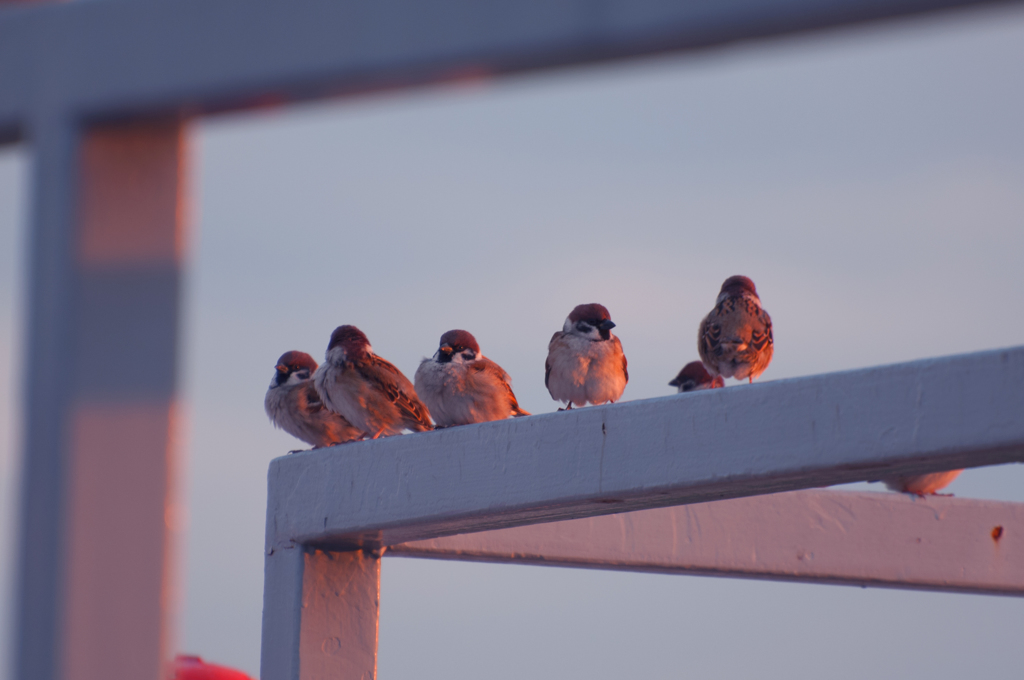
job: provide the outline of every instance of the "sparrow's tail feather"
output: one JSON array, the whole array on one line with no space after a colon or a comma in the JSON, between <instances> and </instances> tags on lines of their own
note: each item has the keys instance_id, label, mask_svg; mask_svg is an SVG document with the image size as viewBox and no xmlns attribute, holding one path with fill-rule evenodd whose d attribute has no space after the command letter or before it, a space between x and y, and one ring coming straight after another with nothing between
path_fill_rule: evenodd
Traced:
<instances>
[{"instance_id":1,"label":"sparrow's tail feather","mask_svg":"<svg viewBox=\"0 0 1024 680\"><path fill-rule=\"evenodd\" d=\"M514 403L512 407L512 413L513 417L529 416L531 413L524 410L515 403Z\"/></svg>"}]
</instances>

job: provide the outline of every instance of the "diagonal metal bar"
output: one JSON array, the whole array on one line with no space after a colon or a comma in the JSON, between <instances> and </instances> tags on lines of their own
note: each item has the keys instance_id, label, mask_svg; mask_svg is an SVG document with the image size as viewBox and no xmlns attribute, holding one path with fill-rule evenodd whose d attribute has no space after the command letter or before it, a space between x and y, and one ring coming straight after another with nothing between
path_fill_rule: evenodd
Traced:
<instances>
[{"instance_id":1,"label":"diagonal metal bar","mask_svg":"<svg viewBox=\"0 0 1024 680\"><path fill-rule=\"evenodd\" d=\"M92 118L208 111L454 78L575 64L712 45L979 4L979 0L891 0L885 3L861 0L518 0L514 2L479 2L475 0L291 0L176 0L161 2L107 0L96 2L14 5L0 9L0 132L18 126L33 110L59 108Z\"/></svg>"},{"instance_id":2,"label":"diagonal metal bar","mask_svg":"<svg viewBox=\"0 0 1024 680\"><path fill-rule=\"evenodd\" d=\"M519 527L392 545L386 554L392 556L746 578L956 592L1024 596L1024 504L943 497L917 498L901 494L809 490Z\"/></svg>"},{"instance_id":3,"label":"diagonal metal bar","mask_svg":"<svg viewBox=\"0 0 1024 680\"><path fill-rule=\"evenodd\" d=\"M999 350L570 411L352 444L279 458L270 466L267 529L267 549L299 543L330 549L369 547L505 527L869 480L906 472L920 472L1024 461L1024 348Z\"/></svg>"}]
</instances>

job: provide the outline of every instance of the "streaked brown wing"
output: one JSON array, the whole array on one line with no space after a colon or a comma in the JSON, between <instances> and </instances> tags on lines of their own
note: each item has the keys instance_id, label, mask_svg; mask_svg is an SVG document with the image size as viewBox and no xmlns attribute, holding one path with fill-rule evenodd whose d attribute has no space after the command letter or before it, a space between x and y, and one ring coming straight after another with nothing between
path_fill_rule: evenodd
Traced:
<instances>
[{"instance_id":1,"label":"streaked brown wing","mask_svg":"<svg viewBox=\"0 0 1024 680\"><path fill-rule=\"evenodd\" d=\"M757 323L753 325L750 344L758 353L768 347L773 345L773 337L771 320L768 314L762 309L758 309L756 315Z\"/></svg>"},{"instance_id":2,"label":"streaked brown wing","mask_svg":"<svg viewBox=\"0 0 1024 680\"><path fill-rule=\"evenodd\" d=\"M511 379L508 373L497 364L486 357L475 362L470 366L471 370L485 373L489 375L495 382L503 387L509 401L511 413L516 416L531 415L519 407L518 403L510 384Z\"/></svg>"},{"instance_id":3,"label":"streaked brown wing","mask_svg":"<svg viewBox=\"0 0 1024 680\"><path fill-rule=\"evenodd\" d=\"M698 337L698 352L701 359L706 366L712 364L717 351L720 346L721 334L721 326L711 321L716 315L717 308L707 315L702 321L699 328Z\"/></svg>"},{"instance_id":4,"label":"streaked brown wing","mask_svg":"<svg viewBox=\"0 0 1024 680\"><path fill-rule=\"evenodd\" d=\"M313 381L309 380L305 390L304 391L305 399L304 408L308 413L313 414L323 410L325 407L316 390Z\"/></svg>"},{"instance_id":5,"label":"streaked brown wing","mask_svg":"<svg viewBox=\"0 0 1024 680\"><path fill-rule=\"evenodd\" d=\"M555 341L562 335L562 331L556 331L549 342L549 353L545 363L545 385L550 391L549 384L549 380L552 369L550 359L550 355Z\"/></svg>"},{"instance_id":6,"label":"streaked brown wing","mask_svg":"<svg viewBox=\"0 0 1024 680\"><path fill-rule=\"evenodd\" d=\"M365 361L352 363L354 367L362 377L375 386L398 408L403 417L416 421L428 428L433 428L428 410L416 396L414 388L405 376L392 364L379 356L371 354Z\"/></svg>"},{"instance_id":7,"label":"streaked brown wing","mask_svg":"<svg viewBox=\"0 0 1024 680\"><path fill-rule=\"evenodd\" d=\"M622 349L621 340L617 337L613 337L615 345L622 357L622 368L626 382L628 383L629 378L628 371L628 363L625 355Z\"/></svg>"}]
</instances>

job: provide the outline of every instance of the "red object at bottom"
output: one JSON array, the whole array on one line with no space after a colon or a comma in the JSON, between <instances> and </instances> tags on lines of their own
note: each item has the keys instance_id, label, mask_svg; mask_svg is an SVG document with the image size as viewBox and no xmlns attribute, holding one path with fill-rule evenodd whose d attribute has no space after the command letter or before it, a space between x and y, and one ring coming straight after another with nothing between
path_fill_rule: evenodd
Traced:
<instances>
[{"instance_id":1,"label":"red object at bottom","mask_svg":"<svg viewBox=\"0 0 1024 680\"><path fill-rule=\"evenodd\" d=\"M183 655L177 655L172 665L171 680L253 680L250 676L240 671L227 667L206 663L199 656Z\"/></svg>"}]
</instances>

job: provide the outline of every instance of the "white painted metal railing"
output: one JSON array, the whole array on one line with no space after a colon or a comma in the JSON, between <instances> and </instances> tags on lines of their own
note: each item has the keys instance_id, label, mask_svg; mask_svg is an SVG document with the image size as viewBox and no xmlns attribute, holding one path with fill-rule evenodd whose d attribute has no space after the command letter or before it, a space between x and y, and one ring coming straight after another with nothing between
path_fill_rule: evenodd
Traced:
<instances>
[{"instance_id":1,"label":"white painted metal railing","mask_svg":"<svg viewBox=\"0 0 1024 680\"><path fill-rule=\"evenodd\" d=\"M307 676L374 673L380 554L390 546L399 555L718 575L1024 595L1024 504L827 491L784 492L908 473L1024 461L1024 347L568 411L351 444L275 459L269 474L262 674L267 677ZM353 631L335 644L339 630Z\"/></svg>"}]
</instances>

